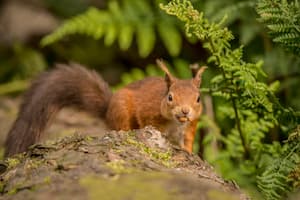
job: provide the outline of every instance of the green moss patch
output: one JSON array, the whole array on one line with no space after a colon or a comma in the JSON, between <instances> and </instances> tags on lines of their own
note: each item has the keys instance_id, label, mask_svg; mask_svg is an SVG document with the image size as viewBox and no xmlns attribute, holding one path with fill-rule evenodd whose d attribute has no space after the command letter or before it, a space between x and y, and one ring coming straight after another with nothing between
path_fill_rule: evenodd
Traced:
<instances>
[{"instance_id":1,"label":"green moss patch","mask_svg":"<svg viewBox=\"0 0 300 200\"><path fill-rule=\"evenodd\" d=\"M123 176L117 179L110 179L112 180L104 179L100 179L96 177L91 176L85 177L80 180L80 184L85 187L91 200L96 200L100 199L105 200L122 200L126 199L135 200L173 200L180 199L176 197L176 192L174 189L166 192L167 188L168 188L163 180L171 178L168 175L160 173L135 173L127 176Z\"/></svg>"}]
</instances>

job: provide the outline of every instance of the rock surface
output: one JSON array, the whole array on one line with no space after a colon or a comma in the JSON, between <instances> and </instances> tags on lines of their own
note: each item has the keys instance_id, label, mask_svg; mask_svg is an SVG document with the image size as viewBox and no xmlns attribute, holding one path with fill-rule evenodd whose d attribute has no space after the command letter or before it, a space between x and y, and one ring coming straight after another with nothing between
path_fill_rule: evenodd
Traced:
<instances>
[{"instance_id":1,"label":"rock surface","mask_svg":"<svg viewBox=\"0 0 300 200\"><path fill-rule=\"evenodd\" d=\"M102 137L87 136L78 134L55 141L50 141L32 146L28 152L5 160L1 165L1 194L0 199L64 199L81 200L85 199L120 200L151 200L170 199L201 200L248 199L233 183L227 182L220 178L208 164L195 155L190 154L171 145L162 137L161 133L150 127L144 129L128 132L118 132L114 131L108 132Z\"/></svg>"}]
</instances>

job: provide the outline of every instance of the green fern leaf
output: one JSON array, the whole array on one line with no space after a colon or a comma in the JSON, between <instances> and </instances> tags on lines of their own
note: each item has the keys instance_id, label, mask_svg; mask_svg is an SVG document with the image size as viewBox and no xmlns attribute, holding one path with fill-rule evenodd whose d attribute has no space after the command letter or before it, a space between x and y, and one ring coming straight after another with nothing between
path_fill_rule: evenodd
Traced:
<instances>
[{"instance_id":1,"label":"green fern leaf","mask_svg":"<svg viewBox=\"0 0 300 200\"><path fill-rule=\"evenodd\" d=\"M132 25L130 24L122 24L120 28L120 34L118 38L119 45L121 50L127 50L130 46L132 42L134 34L134 29Z\"/></svg>"},{"instance_id":2,"label":"green fern leaf","mask_svg":"<svg viewBox=\"0 0 300 200\"><path fill-rule=\"evenodd\" d=\"M141 57L147 57L150 53L154 47L155 43L155 38L156 40L154 28L150 25L145 23L143 24L139 24L137 28L137 41L139 53Z\"/></svg>"},{"instance_id":3,"label":"green fern leaf","mask_svg":"<svg viewBox=\"0 0 300 200\"><path fill-rule=\"evenodd\" d=\"M272 1L268 0L259 0L256 7L257 12L260 16L259 21L265 24L270 30L270 36L273 37L273 41L280 44L289 49L295 53L300 55L300 45L299 47L300 39L300 4L298 0L290 1L284 1L276 0Z\"/></svg>"},{"instance_id":4,"label":"green fern leaf","mask_svg":"<svg viewBox=\"0 0 300 200\"><path fill-rule=\"evenodd\" d=\"M104 31L104 26L101 26L101 24L106 24L110 22L110 17L108 13L100 11L94 8L90 8L86 13L78 16L66 21L62 26L53 33L47 36L42 39L41 44L44 46L51 44L59 40L60 40L66 36L72 34L85 34L94 38L97 39L101 38L105 32Z\"/></svg>"},{"instance_id":5,"label":"green fern leaf","mask_svg":"<svg viewBox=\"0 0 300 200\"><path fill-rule=\"evenodd\" d=\"M117 37L118 32L116 31L118 31L116 26L114 25L116 24L110 23L112 24L108 24L106 27L106 33L104 39L104 44L107 46L111 46L113 44Z\"/></svg>"},{"instance_id":6,"label":"green fern leaf","mask_svg":"<svg viewBox=\"0 0 300 200\"><path fill-rule=\"evenodd\" d=\"M180 53L182 41L181 40L181 36L179 32L174 25L164 21L162 21L158 23L158 32L162 41L167 49L171 56L176 56Z\"/></svg>"},{"instance_id":7,"label":"green fern leaf","mask_svg":"<svg viewBox=\"0 0 300 200\"><path fill-rule=\"evenodd\" d=\"M70 35L77 34L86 35L95 39L100 39L104 36L104 44L108 46L112 45L117 40L121 50L127 50L132 45L134 36L136 36L138 51L141 57L147 57L153 49L155 45L157 35L156 34L156 28L158 29L158 33L171 56L176 56L180 53L181 47L181 34L172 20L166 15L159 13L158 17L154 18L155 10L157 7L152 7L150 2L146 1L125 0L120 2L115 0L110 0L108 3L108 8L101 10L94 8L90 8L85 12L66 21L55 31L51 34L43 38L41 42L43 46L51 44Z\"/></svg>"},{"instance_id":8,"label":"green fern leaf","mask_svg":"<svg viewBox=\"0 0 300 200\"><path fill-rule=\"evenodd\" d=\"M273 32L281 33L288 32L292 31L294 27L291 25L287 25L282 23L280 24L270 24L266 26Z\"/></svg>"}]
</instances>

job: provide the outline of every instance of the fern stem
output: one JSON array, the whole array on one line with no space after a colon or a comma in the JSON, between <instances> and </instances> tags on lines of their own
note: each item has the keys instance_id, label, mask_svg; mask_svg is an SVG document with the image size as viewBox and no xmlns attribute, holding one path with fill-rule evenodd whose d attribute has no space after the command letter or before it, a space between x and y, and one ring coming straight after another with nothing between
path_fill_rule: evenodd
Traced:
<instances>
[{"instance_id":1,"label":"fern stem","mask_svg":"<svg viewBox=\"0 0 300 200\"><path fill-rule=\"evenodd\" d=\"M248 145L247 146L246 141L241 128L241 124L238 111L237 108L236 102L234 98L233 99L232 94L230 94L230 97L232 101L233 108L234 110L236 123L237 127L241 140L244 150L244 157L245 159L249 159L250 157L250 151Z\"/></svg>"},{"instance_id":2,"label":"fern stem","mask_svg":"<svg viewBox=\"0 0 300 200\"><path fill-rule=\"evenodd\" d=\"M242 144L242 145L244 149L244 157L245 159L249 159L250 157L250 150L246 142L244 135L242 131L240 119L238 112L237 105L235 100L233 97L232 92L229 92L230 96L230 97L234 111L235 115L235 119L237 127ZM216 49L211 39L209 39L208 42L210 44L211 48L213 54L216 53ZM222 75L225 81L228 80L226 77L224 69L221 66L221 69ZM217 55L216 54L217 64L220 64L221 62L221 60L219 56ZM238 92L235 86L236 91L234 92L238 93ZM231 84L233 84L233 82L231 79Z\"/></svg>"}]
</instances>

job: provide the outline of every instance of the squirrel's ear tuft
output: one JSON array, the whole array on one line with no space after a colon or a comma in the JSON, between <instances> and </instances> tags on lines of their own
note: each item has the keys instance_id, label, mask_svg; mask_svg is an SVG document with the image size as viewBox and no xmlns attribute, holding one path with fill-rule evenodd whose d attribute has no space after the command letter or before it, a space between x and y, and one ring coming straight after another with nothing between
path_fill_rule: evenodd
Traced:
<instances>
[{"instance_id":1,"label":"squirrel's ear tuft","mask_svg":"<svg viewBox=\"0 0 300 200\"><path fill-rule=\"evenodd\" d=\"M165 74L165 80L167 84L168 87L170 87L170 86L175 80L175 79L168 69L166 65L165 64L162 59L156 59L157 66L158 65L161 69L161 70L165 72L166 76Z\"/></svg>"},{"instance_id":2,"label":"squirrel's ear tuft","mask_svg":"<svg viewBox=\"0 0 300 200\"><path fill-rule=\"evenodd\" d=\"M202 79L202 75L203 73L207 68L206 66L198 67L200 66L196 63L191 65L190 66L192 72L193 78L193 83L198 87L200 87Z\"/></svg>"}]
</instances>

